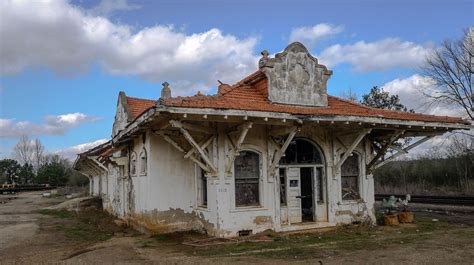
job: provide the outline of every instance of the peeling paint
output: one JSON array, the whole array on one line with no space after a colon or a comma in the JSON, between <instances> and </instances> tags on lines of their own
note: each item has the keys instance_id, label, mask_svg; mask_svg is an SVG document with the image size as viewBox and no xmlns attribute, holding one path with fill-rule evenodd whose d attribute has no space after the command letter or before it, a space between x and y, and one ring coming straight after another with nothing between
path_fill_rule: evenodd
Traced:
<instances>
[{"instance_id":1,"label":"peeling paint","mask_svg":"<svg viewBox=\"0 0 474 265\"><path fill-rule=\"evenodd\" d=\"M139 230L149 233L154 234L168 233L180 231L196 231L204 233L214 232L214 226L203 218L203 215L196 212L195 211L188 213L181 209L172 209L165 211L159 211L155 210L142 213L137 213L130 215L129 222Z\"/></svg>"},{"instance_id":2,"label":"peeling paint","mask_svg":"<svg viewBox=\"0 0 474 265\"><path fill-rule=\"evenodd\" d=\"M353 214L353 212L349 210L343 210L341 211L336 211L335 214L337 216L347 215L352 216Z\"/></svg>"},{"instance_id":3,"label":"peeling paint","mask_svg":"<svg viewBox=\"0 0 474 265\"><path fill-rule=\"evenodd\" d=\"M271 216L256 216L254 219L253 223L257 225L269 224L271 225L273 224L273 220Z\"/></svg>"}]
</instances>

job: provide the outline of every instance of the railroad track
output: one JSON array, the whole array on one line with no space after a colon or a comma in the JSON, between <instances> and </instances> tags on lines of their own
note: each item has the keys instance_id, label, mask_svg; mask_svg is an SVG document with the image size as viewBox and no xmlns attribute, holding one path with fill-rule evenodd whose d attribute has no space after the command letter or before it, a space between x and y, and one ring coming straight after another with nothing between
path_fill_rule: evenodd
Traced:
<instances>
[{"instance_id":1,"label":"railroad track","mask_svg":"<svg viewBox=\"0 0 474 265\"><path fill-rule=\"evenodd\" d=\"M42 186L15 186L17 187L0 188L0 194L7 193L17 192L28 191L32 191L49 190L56 188L54 187L48 186L50 187Z\"/></svg>"},{"instance_id":2,"label":"railroad track","mask_svg":"<svg viewBox=\"0 0 474 265\"><path fill-rule=\"evenodd\" d=\"M411 201L409 202L416 203L436 204L457 205L474 205L474 197L462 196L439 196L419 195L411 195ZM385 198L388 198L392 195L375 194L375 200L380 201ZM405 195L393 195L397 198L405 198Z\"/></svg>"}]
</instances>

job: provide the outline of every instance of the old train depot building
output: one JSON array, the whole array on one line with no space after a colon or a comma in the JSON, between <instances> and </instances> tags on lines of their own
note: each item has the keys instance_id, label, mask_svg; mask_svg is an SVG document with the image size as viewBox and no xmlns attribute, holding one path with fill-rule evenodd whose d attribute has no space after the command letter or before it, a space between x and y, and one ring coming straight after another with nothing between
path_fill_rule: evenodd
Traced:
<instances>
[{"instance_id":1,"label":"old train depot building","mask_svg":"<svg viewBox=\"0 0 474 265\"><path fill-rule=\"evenodd\" d=\"M123 92L119 94L111 141L79 155L75 163L75 168L89 177L91 194L102 197L105 210L136 226L155 233L189 230L202 231L214 236L229 237L260 232L265 230L288 231L325 227L354 222L374 222L374 182L372 171L431 138L453 130L470 129L470 123L458 118L376 109L327 95L327 82L333 73L312 56L301 43L292 43L282 52L272 57L264 50L257 71L233 85L221 84L216 95L209 96L200 94L188 97L171 97L171 87L165 82L159 99L143 99L128 97ZM411 144L402 148L393 143L404 137L415 137Z\"/></svg>"}]
</instances>

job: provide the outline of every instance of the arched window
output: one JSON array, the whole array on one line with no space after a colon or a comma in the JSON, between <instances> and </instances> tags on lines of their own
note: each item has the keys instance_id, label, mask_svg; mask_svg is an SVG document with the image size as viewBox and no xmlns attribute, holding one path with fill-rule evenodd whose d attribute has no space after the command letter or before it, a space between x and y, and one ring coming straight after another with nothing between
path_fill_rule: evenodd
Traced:
<instances>
[{"instance_id":1,"label":"arched window","mask_svg":"<svg viewBox=\"0 0 474 265\"><path fill-rule=\"evenodd\" d=\"M136 154L135 152L132 152L130 162L130 174L133 176L137 175L136 174L136 165L137 161Z\"/></svg>"},{"instance_id":2,"label":"arched window","mask_svg":"<svg viewBox=\"0 0 474 265\"><path fill-rule=\"evenodd\" d=\"M140 154L140 175L146 175L147 173L147 153L145 148L144 147Z\"/></svg>"},{"instance_id":3,"label":"arched window","mask_svg":"<svg viewBox=\"0 0 474 265\"><path fill-rule=\"evenodd\" d=\"M314 144L304 139L294 139L289 145L285 153L285 156L282 157L279 163L283 165L300 164L323 164L323 160L320 151L316 148Z\"/></svg>"},{"instance_id":4,"label":"arched window","mask_svg":"<svg viewBox=\"0 0 474 265\"><path fill-rule=\"evenodd\" d=\"M260 156L258 153L251 151L241 151L235 160L234 165L235 189L235 198L236 206L255 206L260 205L259 187L260 173Z\"/></svg>"},{"instance_id":5,"label":"arched window","mask_svg":"<svg viewBox=\"0 0 474 265\"><path fill-rule=\"evenodd\" d=\"M347 158L344 162L341 167L341 180L342 200L355 200L360 199L359 184L360 166L359 168L360 161L358 153L352 153L352 155Z\"/></svg>"}]
</instances>

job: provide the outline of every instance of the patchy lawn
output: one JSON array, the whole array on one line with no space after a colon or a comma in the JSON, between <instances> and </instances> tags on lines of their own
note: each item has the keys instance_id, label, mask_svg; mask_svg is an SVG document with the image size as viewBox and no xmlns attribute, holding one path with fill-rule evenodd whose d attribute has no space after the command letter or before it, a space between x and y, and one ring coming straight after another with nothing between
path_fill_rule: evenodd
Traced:
<instances>
[{"instance_id":1,"label":"patchy lawn","mask_svg":"<svg viewBox=\"0 0 474 265\"><path fill-rule=\"evenodd\" d=\"M275 233L270 231L245 239L268 240L267 242L242 242L220 245L197 247L182 244L182 243L208 238L204 235L196 233L177 233L151 236L140 234L129 228L117 226L113 217L104 212L91 209L82 211L39 210L60 198L42 198L39 193L26 193L0 207L0 218L5 226L3 237L11 237L11 244L0 246L1 264L48 264L65 262L71 264L109 264L113 263L142 264L256 264L263 265L298 264L316 264L320 261L325 264L471 264L474 259L474 224L474 210L462 214L456 211L416 212L416 224L393 227L342 226L331 230L318 230L296 233ZM435 217L439 222L431 221Z\"/></svg>"},{"instance_id":2,"label":"patchy lawn","mask_svg":"<svg viewBox=\"0 0 474 265\"><path fill-rule=\"evenodd\" d=\"M78 211L78 212L63 210L49 210L43 209L38 212L58 219L63 219L54 223L53 229L64 234L68 238L77 241L96 242L108 240L117 233L125 232L125 228L117 226L113 221L114 217L103 211L90 210Z\"/></svg>"},{"instance_id":3,"label":"patchy lawn","mask_svg":"<svg viewBox=\"0 0 474 265\"><path fill-rule=\"evenodd\" d=\"M417 220L415 224L407 224L394 227L381 226L373 227L351 225L338 227L332 231L322 232L312 232L293 234L269 234L268 236L274 239L270 242L248 243L241 243L194 248L194 253L205 256L251 256L284 259L307 259L320 258L337 255L343 252L347 253L353 251L364 250L373 251L413 244L436 238L447 234L455 236L459 239L464 238L469 240L474 234L474 227L454 226L442 221L433 222L431 218L422 218Z\"/></svg>"},{"instance_id":4,"label":"patchy lawn","mask_svg":"<svg viewBox=\"0 0 474 265\"><path fill-rule=\"evenodd\" d=\"M209 258L249 257L285 260L289 259L293 260L322 259L359 251L381 251L393 248L401 248L432 241L440 238L451 237L471 243L474 235L474 226L454 225L441 220L435 221L428 217L419 217L414 224L406 224L394 227L382 226L371 227L362 225L355 225L341 226L331 230L323 232L316 231L295 233L279 233L267 232L247 239L271 239L267 242L240 242L227 244L198 247L187 246L181 243L206 238L206 236L198 233L186 232L148 236L138 236L135 241L136 247L150 251L155 249L166 248L185 256L199 256ZM113 222L114 218L105 212L90 210L75 212L63 210L39 210L41 214L52 217L57 220L51 227L73 241L91 243L105 241L119 234L138 235L129 228L119 227Z\"/></svg>"}]
</instances>

